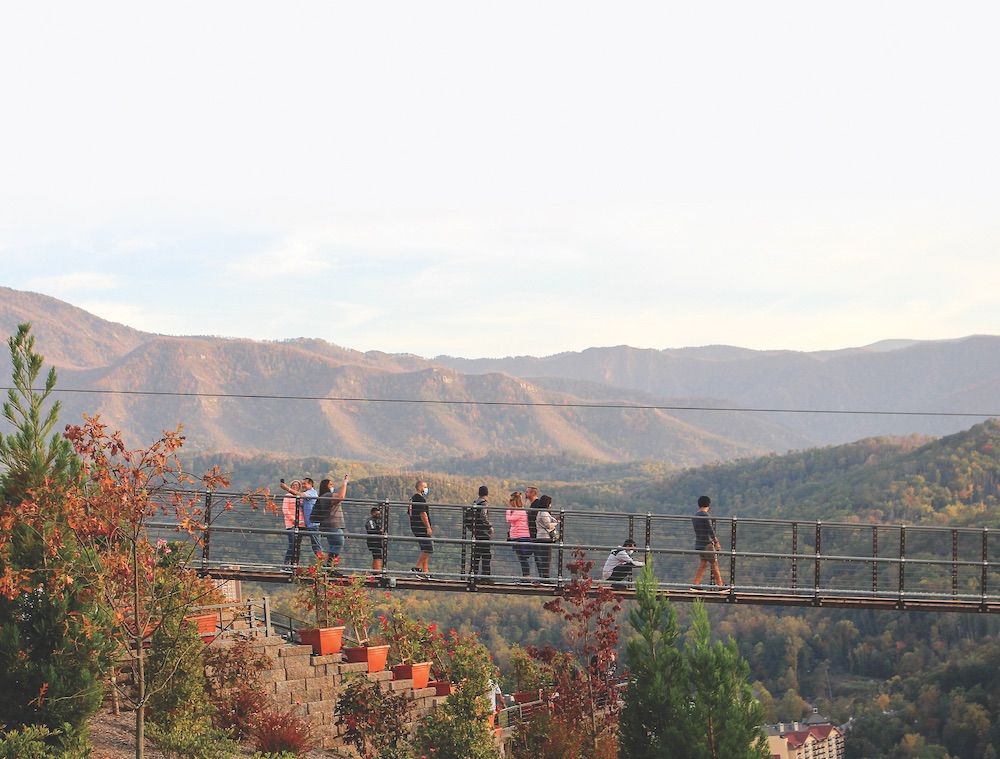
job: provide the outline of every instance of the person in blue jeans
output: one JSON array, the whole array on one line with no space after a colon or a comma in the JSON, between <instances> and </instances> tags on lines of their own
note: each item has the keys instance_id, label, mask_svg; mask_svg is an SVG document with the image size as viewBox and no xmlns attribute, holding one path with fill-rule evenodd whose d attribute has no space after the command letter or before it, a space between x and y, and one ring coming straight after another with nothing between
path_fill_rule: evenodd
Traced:
<instances>
[{"instance_id":1,"label":"person in blue jeans","mask_svg":"<svg viewBox=\"0 0 1000 759\"><path fill-rule=\"evenodd\" d=\"M349 480L348 475L344 475L339 491L335 494L332 490L332 480L327 478L320 481L319 495L312 510L312 518L319 526L320 532L326 536L328 547L327 563L336 571L336 565L345 543L346 522L342 508L342 502L346 496L347 485Z\"/></svg>"},{"instance_id":2,"label":"person in blue jeans","mask_svg":"<svg viewBox=\"0 0 1000 759\"><path fill-rule=\"evenodd\" d=\"M319 525L312 521L312 512L319 494L315 490L313 480L309 477L304 477L300 485L295 480L290 487L281 481L280 487L291 495L300 499L304 527L309 536L313 555L322 554L322 545L319 533Z\"/></svg>"}]
</instances>

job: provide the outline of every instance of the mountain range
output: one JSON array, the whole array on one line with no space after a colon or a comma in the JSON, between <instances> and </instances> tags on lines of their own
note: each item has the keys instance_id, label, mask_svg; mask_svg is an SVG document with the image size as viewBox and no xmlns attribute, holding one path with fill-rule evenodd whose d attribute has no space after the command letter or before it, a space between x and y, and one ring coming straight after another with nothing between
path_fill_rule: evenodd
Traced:
<instances>
[{"instance_id":1,"label":"mountain range","mask_svg":"<svg viewBox=\"0 0 1000 759\"><path fill-rule=\"evenodd\" d=\"M726 346L657 350L617 346L549 356L472 359L354 351L321 340L304 338L274 342L206 336L171 336L149 333L107 321L50 296L0 287L0 334L13 335L19 323L31 322L37 349L57 371L62 422L71 423L96 414L134 445L149 443L162 431L183 423L188 449L198 452L276 453L292 456L323 456L413 466L420 462L510 450L568 454L599 461L654 459L679 467L846 442L879 435L942 435L961 430L994 415L1000 382L1000 336L975 336L945 341L888 341L865 347L823 352L758 351ZM10 378L9 354L0 355L0 376Z\"/></svg>"}]
</instances>

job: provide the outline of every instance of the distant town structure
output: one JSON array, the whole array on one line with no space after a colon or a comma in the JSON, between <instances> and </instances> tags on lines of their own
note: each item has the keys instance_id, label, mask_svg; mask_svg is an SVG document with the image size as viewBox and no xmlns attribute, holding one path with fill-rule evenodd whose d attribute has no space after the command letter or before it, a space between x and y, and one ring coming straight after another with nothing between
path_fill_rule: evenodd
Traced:
<instances>
[{"instance_id":1,"label":"distant town structure","mask_svg":"<svg viewBox=\"0 0 1000 759\"><path fill-rule=\"evenodd\" d=\"M833 725L828 718L818 714L815 708L813 714L801 722L781 723L763 726L768 739L772 759L844 759L844 730Z\"/></svg>"}]
</instances>

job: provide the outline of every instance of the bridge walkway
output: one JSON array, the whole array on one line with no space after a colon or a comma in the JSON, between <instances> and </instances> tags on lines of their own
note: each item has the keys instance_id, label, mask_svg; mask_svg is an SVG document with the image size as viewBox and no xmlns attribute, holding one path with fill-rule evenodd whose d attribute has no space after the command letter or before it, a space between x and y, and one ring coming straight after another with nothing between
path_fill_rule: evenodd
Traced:
<instances>
[{"instance_id":1,"label":"bridge walkway","mask_svg":"<svg viewBox=\"0 0 1000 759\"><path fill-rule=\"evenodd\" d=\"M364 573L370 585L434 591L553 596L572 578L565 568L577 551L596 564L590 575L599 579L605 558L628 537L636 541L636 559L652 563L660 591L674 600L756 605L984 613L1000 613L1000 532L984 527L951 527L717 517L715 526L723 547L719 560L726 588L721 591L690 586L700 560L693 546L692 514L646 514L570 509L552 510L559 523L561 540L551 545L551 576L540 578L534 555L530 560L530 580L524 580L513 543L508 542L504 508L489 508L495 535L488 543L492 559L490 578L470 576L471 552L484 546L463 528L462 514L467 505L431 503L434 549L430 562L431 575L425 578L411 571L420 548L410 531L405 502L356 499L342 502L347 522L346 540L339 567L343 573ZM192 539L166 519L150 522L151 535L169 540L198 539L197 569L214 577L272 583L291 582L291 575L282 565L289 538L274 499L233 493L204 493L203 526ZM373 505L385 515L382 535L367 536L361 528ZM374 539L384 569L373 573L368 541ZM632 585L601 582L622 598L632 596ZM303 555L311 551L310 531L297 527ZM321 548L326 549L325 535L319 534ZM300 566L310 562L301 554Z\"/></svg>"}]
</instances>

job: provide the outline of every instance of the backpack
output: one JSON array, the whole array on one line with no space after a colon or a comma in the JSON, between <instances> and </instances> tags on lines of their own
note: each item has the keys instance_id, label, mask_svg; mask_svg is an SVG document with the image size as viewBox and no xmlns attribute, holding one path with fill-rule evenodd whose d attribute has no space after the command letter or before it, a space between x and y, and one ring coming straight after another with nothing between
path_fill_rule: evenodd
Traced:
<instances>
[{"instance_id":1,"label":"backpack","mask_svg":"<svg viewBox=\"0 0 1000 759\"><path fill-rule=\"evenodd\" d=\"M476 506L466 507L463 512L462 523L465 530L471 533L475 531L476 517Z\"/></svg>"},{"instance_id":2,"label":"backpack","mask_svg":"<svg viewBox=\"0 0 1000 759\"><path fill-rule=\"evenodd\" d=\"M311 521L315 523L320 523L326 520L330 515L332 508L332 496L325 494L322 496L318 497L313 507L311 514Z\"/></svg>"}]
</instances>

